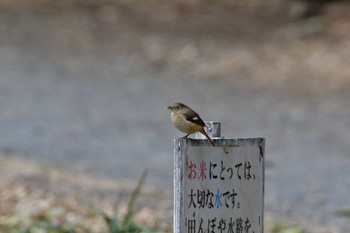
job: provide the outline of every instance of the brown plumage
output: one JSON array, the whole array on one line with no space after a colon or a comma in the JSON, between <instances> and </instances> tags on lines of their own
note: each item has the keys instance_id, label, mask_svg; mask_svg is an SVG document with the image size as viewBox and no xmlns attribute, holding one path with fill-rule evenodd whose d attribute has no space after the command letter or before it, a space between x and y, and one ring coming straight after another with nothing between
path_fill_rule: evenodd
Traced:
<instances>
[{"instance_id":1,"label":"brown plumage","mask_svg":"<svg viewBox=\"0 0 350 233\"><path fill-rule=\"evenodd\" d=\"M183 138L187 138L189 135L198 131L201 133L208 139L212 146L215 146L213 142L204 130L205 124L198 114L193 110L187 106L182 103L177 102L172 105L167 107L167 108L171 110L171 118L172 122L176 128L183 132L187 134Z\"/></svg>"}]
</instances>

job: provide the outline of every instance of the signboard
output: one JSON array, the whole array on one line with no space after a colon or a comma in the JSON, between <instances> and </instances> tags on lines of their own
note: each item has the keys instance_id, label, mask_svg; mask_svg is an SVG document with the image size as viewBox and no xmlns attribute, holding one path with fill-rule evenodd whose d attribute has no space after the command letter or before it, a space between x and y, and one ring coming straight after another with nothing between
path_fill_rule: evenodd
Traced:
<instances>
[{"instance_id":1,"label":"signboard","mask_svg":"<svg viewBox=\"0 0 350 233\"><path fill-rule=\"evenodd\" d=\"M223 233L263 233L264 183L264 139L258 138L256 139L225 139L215 140L215 147L204 144L205 140L181 139L177 139L175 142L175 208L174 222L175 232L188 233L210 233L214 232Z\"/></svg>"}]
</instances>

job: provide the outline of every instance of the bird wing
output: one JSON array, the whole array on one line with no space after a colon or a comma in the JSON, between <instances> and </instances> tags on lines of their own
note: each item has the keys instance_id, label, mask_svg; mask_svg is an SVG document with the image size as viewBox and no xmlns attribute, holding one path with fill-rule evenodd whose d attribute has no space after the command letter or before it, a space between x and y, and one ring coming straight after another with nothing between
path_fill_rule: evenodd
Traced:
<instances>
[{"instance_id":1,"label":"bird wing","mask_svg":"<svg viewBox=\"0 0 350 233\"><path fill-rule=\"evenodd\" d=\"M186 115L186 120L187 120L198 125L205 126L205 123L203 121L196 112L192 111L190 111L184 115Z\"/></svg>"}]
</instances>

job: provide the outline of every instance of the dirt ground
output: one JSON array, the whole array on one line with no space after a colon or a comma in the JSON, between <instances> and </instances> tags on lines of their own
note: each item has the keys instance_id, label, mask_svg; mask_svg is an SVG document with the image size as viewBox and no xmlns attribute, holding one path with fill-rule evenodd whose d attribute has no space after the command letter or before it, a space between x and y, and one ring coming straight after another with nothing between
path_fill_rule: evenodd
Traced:
<instances>
[{"instance_id":1,"label":"dirt ground","mask_svg":"<svg viewBox=\"0 0 350 233\"><path fill-rule=\"evenodd\" d=\"M350 86L350 19L348 2L333 3L326 7L322 16L301 20L288 17L288 4L277 1L270 1L238 3L199 1L176 1L172 2L148 1L141 3L134 1L0 1L0 115L1 185L10 190L22 186L48 190L47 194L71 194L96 198L113 198L116 192L130 192L144 169L148 170L145 199L141 201L145 214L165 224L171 224L173 159L172 154L173 138L183 136L170 126L169 114L162 107L176 101L181 101L193 106L205 120L222 121L224 137L265 137L267 141L265 210L267 216L278 221L288 221L302 225L314 232L348 232L350 228L349 219L334 214L337 210L349 208L350 122L349 90Z\"/></svg>"}]
</instances>

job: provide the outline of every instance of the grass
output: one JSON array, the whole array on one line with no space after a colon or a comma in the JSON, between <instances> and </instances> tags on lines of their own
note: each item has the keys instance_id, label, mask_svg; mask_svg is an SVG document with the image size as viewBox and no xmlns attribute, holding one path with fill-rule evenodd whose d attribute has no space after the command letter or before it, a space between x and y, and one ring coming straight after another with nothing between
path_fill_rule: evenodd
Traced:
<instances>
[{"instance_id":1,"label":"grass","mask_svg":"<svg viewBox=\"0 0 350 233\"><path fill-rule=\"evenodd\" d=\"M92 208L96 214L102 216L107 227L109 233L126 233L149 232L153 232L151 229L141 224L135 223L132 218L133 217L134 209L137 198L139 195L146 176L146 172L144 172L141 177L129 200L127 204L127 209L125 214L121 217L119 217L121 197L119 196L114 206L114 212L111 216L101 209L99 209L92 207Z\"/></svg>"},{"instance_id":2,"label":"grass","mask_svg":"<svg viewBox=\"0 0 350 233\"><path fill-rule=\"evenodd\" d=\"M343 208L345 209L340 209L335 212L336 215L344 217L350 217L350 208Z\"/></svg>"},{"instance_id":3,"label":"grass","mask_svg":"<svg viewBox=\"0 0 350 233\"><path fill-rule=\"evenodd\" d=\"M279 223L275 224L274 225L271 230L272 233L305 233L305 231L302 227L298 226L294 226L288 227L282 224L277 224Z\"/></svg>"},{"instance_id":4,"label":"grass","mask_svg":"<svg viewBox=\"0 0 350 233\"><path fill-rule=\"evenodd\" d=\"M164 231L164 229L159 229L155 226L148 226L134 221L135 207L136 201L139 196L147 174L144 172L138 182L127 202L123 204L123 199L120 194L117 197L111 213L101 208L91 204L84 206L80 206L80 198L71 198L56 205L56 201L50 201L52 197L45 198L40 196L39 201L35 200L29 200L24 204L30 207L20 211L15 211L12 215L5 217L0 217L0 232L9 233L39 233L43 232L48 233L130 233L144 232L149 233ZM46 204L48 207L35 212L29 205L39 206ZM126 211L122 211L122 206L126 206Z\"/></svg>"},{"instance_id":5,"label":"grass","mask_svg":"<svg viewBox=\"0 0 350 233\"><path fill-rule=\"evenodd\" d=\"M118 193L114 203L106 202L99 202L89 205L82 203L80 196L72 194L57 198L50 191L46 192L41 188L37 188L26 183L16 182L0 182L0 232L3 233L111 233L129 233L144 232L148 233L165 232L172 232L172 228L171 223L161 227L157 221L147 221L150 219L148 213L146 213L148 219L144 221L138 217L142 210L138 209L136 205L139 197L147 174L144 172L128 198ZM267 219L265 222L265 232L270 233L300 233L313 232L301 226L289 224L284 222L278 222L274 219ZM349 218L350 214L349 208L345 208L340 210L335 213Z\"/></svg>"}]
</instances>

